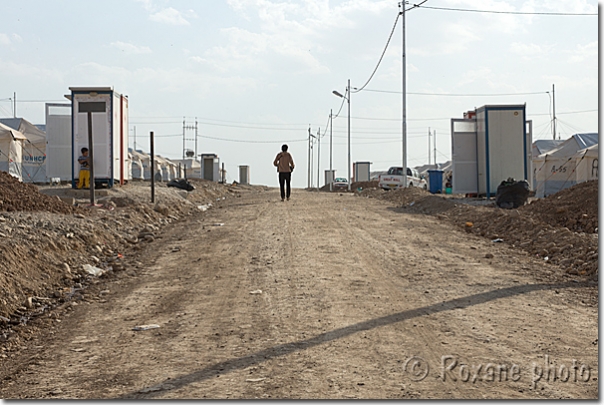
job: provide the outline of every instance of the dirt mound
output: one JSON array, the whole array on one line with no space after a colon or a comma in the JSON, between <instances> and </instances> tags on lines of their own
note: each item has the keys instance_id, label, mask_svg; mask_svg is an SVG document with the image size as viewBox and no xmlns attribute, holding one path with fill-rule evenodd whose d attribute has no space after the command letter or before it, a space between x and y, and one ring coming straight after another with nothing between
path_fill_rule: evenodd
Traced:
<instances>
[{"instance_id":1,"label":"dirt mound","mask_svg":"<svg viewBox=\"0 0 604 405\"><path fill-rule=\"evenodd\" d=\"M0 172L0 201L11 202L10 209L0 209L0 226L0 359L3 351L10 351L22 345L28 321L46 314L49 309L102 299L98 291L91 294L100 278L131 277L142 267L136 253L150 243L160 243L162 227L178 222L186 226L186 221L207 209L219 208L225 198L240 197L241 188L202 181L195 182L197 189L190 193L166 187L163 183L156 186L156 204L150 203L150 186L148 182L133 183L111 189L108 196L99 198L100 208L73 208L57 198L40 193L37 186L20 183ZM89 274L90 265L105 271L101 276Z\"/></svg>"},{"instance_id":2,"label":"dirt mound","mask_svg":"<svg viewBox=\"0 0 604 405\"><path fill-rule=\"evenodd\" d=\"M364 192L364 190L371 189L378 189L379 182L377 181L367 181L365 182L352 182L351 185L351 190L353 191L357 191L360 187ZM331 185L327 184L319 188L320 191L325 191L329 192L330 190L330 186ZM341 192L342 191L347 191L347 187L344 189L335 189L335 187L333 191Z\"/></svg>"},{"instance_id":3,"label":"dirt mound","mask_svg":"<svg viewBox=\"0 0 604 405\"><path fill-rule=\"evenodd\" d=\"M48 196L40 193L37 187L31 184L26 184L21 182L6 172L0 171L0 212L29 211L27 212L40 211L44 211L52 213L65 214L76 212L78 209L66 203L55 197Z\"/></svg>"},{"instance_id":4,"label":"dirt mound","mask_svg":"<svg viewBox=\"0 0 604 405\"><path fill-rule=\"evenodd\" d=\"M418 188L399 189L387 192L368 191L359 194L392 202L401 212L432 215L451 222L472 233L519 248L541 258L548 263L558 265L570 274L597 277L598 269L598 184L596 180L577 185L546 198L513 210L499 209L493 202L474 206L475 200L454 199L432 194Z\"/></svg>"},{"instance_id":5,"label":"dirt mound","mask_svg":"<svg viewBox=\"0 0 604 405\"><path fill-rule=\"evenodd\" d=\"M597 232L598 224L598 184L597 180L593 180L575 185L575 186L561 191L544 199L538 200L527 206L520 208L527 211L544 222L557 226L565 227L572 231L577 232L593 233Z\"/></svg>"}]
</instances>

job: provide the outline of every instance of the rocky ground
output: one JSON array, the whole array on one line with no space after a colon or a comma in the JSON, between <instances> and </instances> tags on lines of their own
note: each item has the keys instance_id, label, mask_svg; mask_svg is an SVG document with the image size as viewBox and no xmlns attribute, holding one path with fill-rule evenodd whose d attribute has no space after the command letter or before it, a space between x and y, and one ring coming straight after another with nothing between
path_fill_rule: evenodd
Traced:
<instances>
[{"instance_id":1,"label":"rocky ground","mask_svg":"<svg viewBox=\"0 0 604 405\"><path fill-rule=\"evenodd\" d=\"M561 266L567 273L597 280L598 271L598 181L590 181L569 188L543 199L530 199L530 203L520 208L511 210L498 208L493 201L468 199L453 195L434 195L418 188L405 190L385 191L375 187L365 188L360 192L361 196L381 199L392 203L401 211L410 213L430 215L455 224L471 233L524 250L550 264Z\"/></svg>"},{"instance_id":2,"label":"rocky ground","mask_svg":"<svg viewBox=\"0 0 604 405\"><path fill-rule=\"evenodd\" d=\"M136 182L100 192L97 207L89 207L86 191L75 193L66 186L35 188L4 177L0 183L0 197L14 208L0 211L0 395L5 398L545 398L598 398L597 182L586 183L514 210L501 210L490 201L435 195L416 188L386 192L367 184L353 193L312 193L294 189L291 202L281 203L276 190L260 186L224 185L192 179L197 190L189 193L157 183L155 204L151 204L149 183ZM519 363L523 379L495 385L482 374L476 384L442 379L437 366L448 355L470 365ZM582 381L530 380L530 370L549 358L561 365L578 361L592 370ZM406 367L410 360L423 359L434 366L423 380L413 379ZM138 332L133 327L156 323L159 329Z\"/></svg>"},{"instance_id":3,"label":"rocky ground","mask_svg":"<svg viewBox=\"0 0 604 405\"><path fill-rule=\"evenodd\" d=\"M193 213L205 210L229 197L235 197L242 186L227 186L201 180L191 180L197 189L191 192L166 187L163 183L156 184L156 204L150 203L150 183L136 182L110 190L99 191L98 206L91 208L87 199L89 191L83 190L77 195L82 198L64 197L70 190L69 186L41 188L50 195L39 192L37 186L19 182L4 172L0 172L0 310L0 358L19 348L28 337L26 325L31 320L46 314L55 307L75 302L76 298L86 297L89 285L98 281L98 277L110 278L120 271L131 275L142 266L135 256L142 246L161 238L162 229L169 224L186 224L187 218ZM59 194L66 200L73 200L76 205L70 205L59 199ZM27 336L20 336L22 330Z\"/></svg>"}]
</instances>

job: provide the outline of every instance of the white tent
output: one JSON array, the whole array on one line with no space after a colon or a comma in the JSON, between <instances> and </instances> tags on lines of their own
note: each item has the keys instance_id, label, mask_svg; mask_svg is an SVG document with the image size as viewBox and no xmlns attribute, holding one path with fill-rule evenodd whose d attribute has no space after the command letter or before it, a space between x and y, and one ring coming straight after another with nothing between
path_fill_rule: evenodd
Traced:
<instances>
[{"instance_id":1,"label":"white tent","mask_svg":"<svg viewBox=\"0 0 604 405\"><path fill-rule=\"evenodd\" d=\"M23 179L22 174L22 163L23 143L27 138L20 132L5 125L0 122L0 171L4 171L21 180Z\"/></svg>"},{"instance_id":2,"label":"white tent","mask_svg":"<svg viewBox=\"0 0 604 405\"><path fill-rule=\"evenodd\" d=\"M580 183L591 180L598 180L598 144L593 145L593 146L580 150L575 154L576 168L576 182Z\"/></svg>"},{"instance_id":3,"label":"white tent","mask_svg":"<svg viewBox=\"0 0 604 405\"><path fill-rule=\"evenodd\" d=\"M137 180L144 180L144 167L143 163L144 155L141 153L130 148L129 152L131 156L131 175L132 179Z\"/></svg>"},{"instance_id":4,"label":"white tent","mask_svg":"<svg viewBox=\"0 0 604 405\"><path fill-rule=\"evenodd\" d=\"M46 183L48 180L46 174L46 133L28 121L22 118L2 118L0 122L5 125L22 133L26 138L23 143L22 168L22 181L32 183Z\"/></svg>"},{"instance_id":5,"label":"white tent","mask_svg":"<svg viewBox=\"0 0 604 405\"><path fill-rule=\"evenodd\" d=\"M555 193L576 184L576 164L575 155L579 150L587 148L598 143L598 133L590 133L586 134L576 134L571 137L555 148L532 159L535 172L536 185L534 185L537 197L542 198Z\"/></svg>"}]
</instances>

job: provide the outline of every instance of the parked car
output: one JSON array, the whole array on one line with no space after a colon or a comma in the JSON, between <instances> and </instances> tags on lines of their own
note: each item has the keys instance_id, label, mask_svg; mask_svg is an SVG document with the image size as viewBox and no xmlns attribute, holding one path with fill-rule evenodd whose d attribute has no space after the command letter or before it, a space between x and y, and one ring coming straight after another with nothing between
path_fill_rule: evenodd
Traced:
<instances>
[{"instance_id":1,"label":"parked car","mask_svg":"<svg viewBox=\"0 0 604 405\"><path fill-rule=\"evenodd\" d=\"M333 188L334 189L347 189L348 187L348 182L346 178L339 177L334 179Z\"/></svg>"},{"instance_id":2,"label":"parked car","mask_svg":"<svg viewBox=\"0 0 604 405\"><path fill-rule=\"evenodd\" d=\"M403 167L390 167L387 173L379 176L379 187L385 190L395 189L403 186ZM407 168L407 187L419 187L424 189L428 188L426 180L421 177L416 169Z\"/></svg>"}]
</instances>

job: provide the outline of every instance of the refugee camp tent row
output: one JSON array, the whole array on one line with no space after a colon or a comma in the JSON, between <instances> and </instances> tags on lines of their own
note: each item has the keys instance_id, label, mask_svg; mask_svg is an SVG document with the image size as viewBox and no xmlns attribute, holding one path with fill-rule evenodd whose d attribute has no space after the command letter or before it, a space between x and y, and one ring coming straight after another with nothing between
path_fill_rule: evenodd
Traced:
<instances>
[{"instance_id":1,"label":"refugee camp tent row","mask_svg":"<svg viewBox=\"0 0 604 405\"><path fill-rule=\"evenodd\" d=\"M132 179L137 180L144 180L144 170L143 161L144 155L139 152L129 147L129 153L131 157L131 175Z\"/></svg>"},{"instance_id":2,"label":"refugee camp tent row","mask_svg":"<svg viewBox=\"0 0 604 405\"><path fill-rule=\"evenodd\" d=\"M535 186L536 197L541 198L554 194L563 189L568 188L577 183L577 164L576 155L579 151L598 144L598 133L587 133L583 134L575 134L555 148L532 159L535 172L535 177L536 181Z\"/></svg>"},{"instance_id":3,"label":"refugee camp tent row","mask_svg":"<svg viewBox=\"0 0 604 405\"><path fill-rule=\"evenodd\" d=\"M23 179L22 174L22 163L23 143L27 138L19 131L0 123L0 171L4 171L21 180Z\"/></svg>"},{"instance_id":4,"label":"refugee camp tent row","mask_svg":"<svg viewBox=\"0 0 604 405\"><path fill-rule=\"evenodd\" d=\"M46 133L28 121L22 118L1 118L0 123L18 131L23 134L26 138L23 142L22 167L22 181L30 183L44 183L48 181L46 173Z\"/></svg>"}]
</instances>

